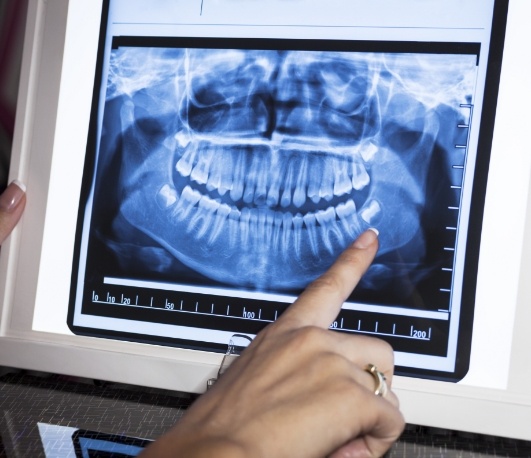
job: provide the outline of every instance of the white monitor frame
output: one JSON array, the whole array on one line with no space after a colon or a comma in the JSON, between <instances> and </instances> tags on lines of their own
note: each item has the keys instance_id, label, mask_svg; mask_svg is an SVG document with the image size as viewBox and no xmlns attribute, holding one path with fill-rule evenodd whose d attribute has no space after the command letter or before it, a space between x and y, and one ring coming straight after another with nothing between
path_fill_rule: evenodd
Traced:
<instances>
[{"instance_id":1,"label":"white monitor frame","mask_svg":"<svg viewBox=\"0 0 531 458\"><path fill-rule=\"evenodd\" d=\"M86 135L77 135L80 121L88 124L92 94L75 94L75 86L68 85L80 68L62 65L80 55L89 69L95 65L100 15L99 8L82 6L79 0L30 1L21 78L16 128L10 175L28 184L28 203L23 220L2 248L0 260L0 289L3 293L0 326L0 364L4 365L197 393L204 391L207 379L215 376L222 358L220 354L34 330L34 307L43 283L58 296L47 300L68 301L61 283L69 282L82 171L76 166L75 157L57 151L85 151ZM531 32L525 21L531 9L526 0L510 0L509 14L483 225L472 351L471 368L481 367L474 376L458 384L397 376L395 384L407 422L412 423L531 440L531 396L526 382L531 375L531 359L527 355L531 340L525 324L531 322L531 311L527 306L531 298L531 286L526 278L531 269L531 242L523 237L531 228L531 206L529 182L531 170L531 149L526 134L531 124L531 113L524 108L531 105L531 91L526 90L531 60L524 44L531 42ZM489 336L497 332L488 316L499 304L507 304L507 313L495 324L512 338L499 341ZM76 111L68 121L58 119L73 98L78 102ZM59 231L49 215L61 215L61 209L73 209L77 211L65 211ZM483 351L488 340L495 341L487 352Z\"/></svg>"}]
</instances>

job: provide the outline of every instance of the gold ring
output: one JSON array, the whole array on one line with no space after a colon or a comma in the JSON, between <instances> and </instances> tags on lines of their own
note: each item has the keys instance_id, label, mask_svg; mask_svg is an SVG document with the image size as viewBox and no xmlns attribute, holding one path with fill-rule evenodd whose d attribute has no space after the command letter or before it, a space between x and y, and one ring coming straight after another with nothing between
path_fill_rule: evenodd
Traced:
<instances>
[{"instance_id":1,"label":"gold ring","mask_svg":"<svg viewBox=\"0 0 531 458\"><path fill-rule=\"evenodd\" d=\"M384 397L388 391L388 387L386 382L386 378L384 374L378 370L376 366L372 364L368 364L365 370L373 376L375 384L374 394L377 396Z\"/></svg>"}]
</instances>

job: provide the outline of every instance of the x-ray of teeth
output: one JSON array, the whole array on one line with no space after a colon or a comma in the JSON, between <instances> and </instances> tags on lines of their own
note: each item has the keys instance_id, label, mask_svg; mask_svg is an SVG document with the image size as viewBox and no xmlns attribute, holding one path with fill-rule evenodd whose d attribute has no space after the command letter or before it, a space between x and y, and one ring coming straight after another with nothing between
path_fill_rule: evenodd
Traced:
<instances>
[{"instance_id":1,"label":"x-ray of teeth","mask_svg":"<svg viewBox=\"0 0 531 458\"><path fill-rule=\"evenodd\" d=\"M121 47L112 50L94 201L94 221L105 220L110 223L93 224L93 232L123 271L149 277L154 272L168 280L221 284L268 291L299 291L329 266L340 252L368 227L380 229L380 253L361 284L360 294L385 294L387 303L408 304L416 287L425 283L449 261L442 249L447 215L439 211L460 198L450 193L451 184L463 180L451 166L464 163L466 148L468 130L456 126L467 125L476 81L476 55L405 53Z\"/></svg>"}]
</instances>

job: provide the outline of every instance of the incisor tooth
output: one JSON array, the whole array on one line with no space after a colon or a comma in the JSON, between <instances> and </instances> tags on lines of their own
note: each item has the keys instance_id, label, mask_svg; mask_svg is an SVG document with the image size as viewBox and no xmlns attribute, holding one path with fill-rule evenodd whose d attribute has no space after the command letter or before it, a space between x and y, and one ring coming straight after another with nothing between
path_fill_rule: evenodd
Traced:
<instances>
[{"instance_id":1,"label":"incisor tooth","mask_svg":"<svg viewBox=\"0 0 531 458\"><path fill-rule=\"evenodd\" d=\"M302 207L306 202L306 184L308 180L307 176L308 168L308 159L305 157L301 157L300 160L299 171L295 186L295 189L293 195L293 204L298 208Z\"/></svg>"},{"instance_id":2,"label":"incisor tooth","mask_svg":"<svg viewBox=\"0 0 531 458\"><path fill-rule=\"evenodd\" d=\"M233 177L233 185L230 191L230 196L232 200L236 202L242 198L244 189L245 178L246 170L245 157L245 153L237 153L236 164L235 162Z\"/></svg>"},{"instance_id":3,"label":"incisor tooth","mask_svg":"<svg viewBox=\"0 0 531 458\"><path fill-rule=\"evenodd\" d=\"M324 159L324 167L321 171L322 175L321 180L321 186L319 190L319 196L329 202L333 199L334 195L334 168L330 159ZM316 173L320 173L317 170Z\"/></svg>"}]
</instances>

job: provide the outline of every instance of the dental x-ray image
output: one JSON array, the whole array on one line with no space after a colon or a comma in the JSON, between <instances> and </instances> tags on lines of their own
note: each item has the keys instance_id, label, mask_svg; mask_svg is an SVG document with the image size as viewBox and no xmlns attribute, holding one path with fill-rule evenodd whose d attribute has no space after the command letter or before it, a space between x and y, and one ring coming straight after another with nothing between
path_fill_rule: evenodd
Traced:
<instances>
[{"instance_id":1,"label":"dental x-ray image","mask_svg":"<svg viewBox=\"0 0 531 458\"><path fill-rule=\"evenodd\" d=\"M273 48L267 40L199 40L147 41L148 45L132 45L124 38L116 39L111 53L95 179L87 264L87 279L103 275L279 293L296 294L331 264L338 254L364 230L373 226L380 231L380 252L353 297L365 302L436 310L448 308L452 280L453 252L447 247L455 247L462 185L477 72L478 52L457 52L458 46L449 44L447 52L429 52L404 42L402 51L385 51L384 45L332 43L305 49L290 46L289 40Z\"/></svg>"}]
</instances>

